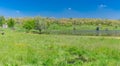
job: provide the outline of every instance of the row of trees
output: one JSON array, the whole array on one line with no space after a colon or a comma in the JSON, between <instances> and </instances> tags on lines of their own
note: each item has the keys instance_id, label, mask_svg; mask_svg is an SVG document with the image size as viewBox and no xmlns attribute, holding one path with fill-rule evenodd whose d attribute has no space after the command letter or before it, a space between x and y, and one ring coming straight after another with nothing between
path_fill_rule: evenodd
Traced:
<instances>
[{"instance_id":1,"label":"row of trees","mask_svg":"<svg viewBox=\"0 0 120 66\"><path fill-rule=\"evenodd\" d=\"M50 28L48 27L54 24L60 25L61 27L64 26L68 27L69 26L73 27L74 30L74 27L72 26L80 25L78 26L85 25L96 25L96 26L100 25L104 25L109 26L116 27L120 26L120 21L119 20L115 20L101 19L95 19L81 18L64 18L60 19L50 18L35 17L33 18L25 18L25 20L23 20L23 27L29 31L32 29L39 30L40 34L42 30Z\"/></svg>"},{"instance_id":2,"label":"row of trees","mask_svg":"<svg viewBox=\"0 0 120 66\"><path fill-rule=\"evenodd\" d=\"M0 16L0 26L4 25L2 24L7 24L9 26L7 27L14 28L15 22L16 21L12 18L7 19L7 20L2 16Z\"/></svg>"},{"instance_id":3,"label":"row of trees","mask_svg":"<svg viewBox=\"0 0 120 66\"><path fill-rule=\"evenodd\" d=\"M31 29L33 29L38 30L40 34L41 32L42 34L42 29L43 31L46 27L47 26L45 21L42 19L38 17L34 18L32 18L25 20L24 20L23 24L23 28L25 28L28 33Z\"/></svg>"},{"instance_id":4,"label":"row of trees","mask_svg":"<svg viewBox=\"0 0 120 66\"><path fill-rule=\"evenodd\" d=\"M49 28L50 25L56 24L61 26L65 26L68 27L66 26L81 25L97 25L102 24L100 25L115 26L119 26L120 24L120 20L115 20L101 19L95 19L81 18L63 18L59 19L51 18L35 17L31 18L27 17L23 18L5 18L4 16L0 16L0 26L4 25L2 24L6 24L9 26L7 27L14 28L15 25L18 25L24 28L28 32L32 29L38 30L40 34L42 31L43 30Z\"/></svg>"},{"instance_id":5,"label":"row of trees","mask_svg":"<svg viewBox=\"0 0 120 66\"><path fill-rule=\"evenodd\" d=\"M1 27L6 24L6 26L7 24L9 28L14 28L16 24L17 25L21 25L25 30L26 28L27 33L28 32L32 29L38 30L40 34L44 28L45 29L47 25L46 24L46 23L43 18L39 17L33 18L6 18L6 20L4 16L0 16L0 25Z\"/></svg>"}]
</instances>

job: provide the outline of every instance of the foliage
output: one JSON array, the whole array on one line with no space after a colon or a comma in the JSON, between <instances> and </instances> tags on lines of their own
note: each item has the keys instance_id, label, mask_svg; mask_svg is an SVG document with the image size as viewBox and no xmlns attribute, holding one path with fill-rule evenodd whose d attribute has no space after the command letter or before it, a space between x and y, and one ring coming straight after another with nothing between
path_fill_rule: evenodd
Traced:
<instances>
[{"instance_id":1,"label":"foliage","mask_svg":"<svg viewBox=\"0 0 120 66\"><path fill-rule=\"evenodd\" d=\"M88 18L58 18L60 19L56 18L50 18L46 17L48 18L41 17L37 16L39 17L32 17L34 18L29 17L19 18L14 18L8 19L8 21L9 27L13 27L11 26L16 25L14 26L17 30L18 29L22 31L25 29L29 32L32 28L34 32L35 30L35 33L51 33L50 31L60 30L58 31L62 32L63 30L63 33L68 31L67 35L68 34L71 33L71 30L74 34L76 32L75 30L95 30L97 26L100 26L100 30L107 30L105 29L110 30L120 30L120 20L116 20L102 19L98 19L90 18L92 19ZM2 22L0 23L5 22L5 20L3 16L2 18ZM12 21L13 19L14 21ZM13 22L15 21L15 23ZM74 32L73 31L74 29Z\"/></svg>"},{"instance_id":2,"label":"foliage","mask_svg":"<svg viewBox=\"0 0 120 66\"><path fill-rule=\"evenodd\" d=\"M24 27L27 31L28 32L32 29L36 28L35 27L35 21L32 19L28 19L30 20L26 20L23 24L23 29Z\"/></svg>"},{"instance_id":3,"label":"foliage","mask_svg":"<svg viewBox=\"0 0 120 66\"><path fill-rule=\"evenodd\" d=\"M38 30L40 34L41 32L42 34L42 29L43 31L46 27L46 25L44 19L40 19L40 17L37 17L33 20L35 20L35 30Z\"/></svg>"},{"instance_id":4,"label":"foliage","mask_svg":"<svg viewBox=\"0 0 120 66\"><path fill-rule=\"evenodd\" d=\"M15 20L11 18L7 20L9 21L7 22L8 26L8 27L13 28L15 25Z\"/></svg>"},{"instance_id":5,"label":"foliage","mask_svg":"<svg viewBox=\"0 0 120 66\"><path fill-rule=\"evenodd\" d=\"M5 19L4 16L0 16L0 26L4 25L2 24L5 23Z\"/></svg>"}]
</instances>

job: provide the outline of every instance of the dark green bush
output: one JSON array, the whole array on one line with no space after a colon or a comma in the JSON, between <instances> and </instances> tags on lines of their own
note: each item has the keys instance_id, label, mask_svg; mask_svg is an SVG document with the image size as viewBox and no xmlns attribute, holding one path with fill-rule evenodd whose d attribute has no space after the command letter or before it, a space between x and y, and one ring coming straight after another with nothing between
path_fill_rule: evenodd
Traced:
<instances>
[{"instance_id":1,"label":"dark green bush","mask_svg":"<svg viewBox=\"0 0 120 66\"><path fill-rule=\"evenodd\" d=\"M11 18L7 20L9 21L7 22L8 26L8 27L13 28L15 24L15 20Z\"/></svg>"},{"instance_id":2,"label":"dark green bush","mask_svg":"<svg viewBox=\"0 0 120 66\"><path fill-rule=\"evenodd\" d=\"M31 20L26 20L23 24L23 28L25 28L28 33L30 30L35 28L35 22L32 18Z\"/></svg>"}]
</instances>

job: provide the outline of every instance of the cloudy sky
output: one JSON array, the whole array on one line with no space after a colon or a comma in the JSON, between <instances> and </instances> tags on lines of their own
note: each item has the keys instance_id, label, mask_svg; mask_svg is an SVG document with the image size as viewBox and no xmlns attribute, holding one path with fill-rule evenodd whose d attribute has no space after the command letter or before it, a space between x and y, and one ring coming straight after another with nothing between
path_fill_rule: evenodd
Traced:
<instances>
[{"instance_id":1,"label":"cloudy sky","mask_svg":"<svg viewBox=\"0 0 120 66\"><path fill-rule=\"evenodd\" d=\"M19 17L32 16L30 17L37 16L49 17L64 18L62 17L67 18L71 18L69 17L76 18L101 18L116 19L120 19L120 0L0 0L0 15L2 15L8 17Z\"/></svg>"}]
</instances>

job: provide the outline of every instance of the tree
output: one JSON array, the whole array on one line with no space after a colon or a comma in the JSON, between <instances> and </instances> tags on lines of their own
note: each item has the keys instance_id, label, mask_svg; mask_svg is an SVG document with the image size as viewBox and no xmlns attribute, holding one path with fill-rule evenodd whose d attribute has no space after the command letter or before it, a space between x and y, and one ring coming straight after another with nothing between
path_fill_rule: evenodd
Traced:
<instances>
[{"instance_id":1,"label":"tree","mask_svg":"<svg viewBox=\"0 0 120 66\"><path fill-rule=\"evenodd\" d=\"M13 28L14 28L15 22L15 20L11 18L9 19L8 20L8 24L7 22L8 26L8 27Z\"/></svg>"},{"instance_id":2,"label":"tree","mask_svg":"<svg viewBox=\"0 0 120 66\"><path fill-rule=\"evenodd\" d=\"M2 24L5 23L5 19L4 16L0 16L0 26L4 25Z\"/></svg>"},{"instance_id":3,"label":"tree","mask_svg":"<svg viewBox=\"0 0 120 66\"><path fill-rule=\"evenodd\" d=\"M35 21L32 19L28 19L30 20L26 20L23 24L23 29L24 27L27 31L28 32L32 29L34 29L35 25Z\"/></svg>"},{"instance_id":4,"label":"tree","mask_svg":"<svg viewBox=\"0 0 120 66\"><path fill-rule=\"evenodd\" d=\"M43 19L35 18L35 30L39 30L40 35L41 34L43 29L45 29L46 25Z\"/></svg>"}]
</instances>

